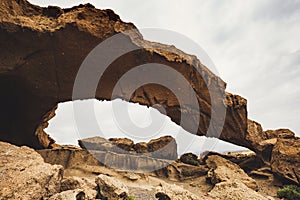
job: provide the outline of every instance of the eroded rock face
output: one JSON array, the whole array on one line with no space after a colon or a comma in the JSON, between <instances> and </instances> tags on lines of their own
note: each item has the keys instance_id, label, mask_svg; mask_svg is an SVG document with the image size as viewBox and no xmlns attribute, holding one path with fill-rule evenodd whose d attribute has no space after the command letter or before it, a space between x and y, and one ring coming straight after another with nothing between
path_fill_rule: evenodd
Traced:
<instances>
[{"instance_id":1,"label":"eroded rock face","mask_svg":"<svg viewBox=\"0 0 300 200\"><path fill-rule=\"evenodd\" d=\"M74 177L68 177L64 178L61 182L61 190L64 191L77 191L77 196L79 192L84 193L84 195L85 199L92 200L96 198L97 194L97 187L96 183L92 180L85 178L81 178L73 176ZM63 198L66 199L71 199L69 198Z\"/></svg>"},{"instance_id":2,"label":"eroded rock face","mask_svg":"<svg viewBox=\"0 0 300 200\"><path fill-rule=\"evenodd\" d=\"M156 195L154 196L160 200L180 200L184 199L189 200L210 199L197 196L189 191L179 186L175 185L167 184L168 183L164 183L162 184L156 188Z\"/></svg>"},{"instance_id":3,"label":"eroded rock face","mask_svg":"<svg viewBox=\"0 0 300 200\"><path fill-rule=\"evenodd\" d=\"M128 196L128 192L129 192L128 188L124 183L117 179L113 177L110 177L102 174L97 177L96 182L100 189L101 194L105 197L109 199L118 200L122 200L122 199L126 200Z\"/></svg>"},{"instance_id":4,"label":"eroded rock face","mask_svg":"<svg viewBox=\"0 0 300 200\"><path fill-rule=\"evenodd\" d=\"M153 157L158 158L164 159L175 160L178 158L177 149L177 144L174 138L170 136L164 136L159 138L150 140L147 144L148 148L148 151Z\"/></svg>"},{"instance_id":5,"label":"eroded rock face","mask_svg":"<svg viewBox=\"0 0 300 200\"><path fill-rule=\"evenodd\" d=\"M227 160L219 156L216 156L212 155L214 156L209 156L206 162L207 166L212 170L209 171L207 176L210 181L212 184L216 184L222 182L232 182L239 181L243 183L248 187L254 190L258 190L255 180L248 176L238 165Z\"/></svg>"},{"instance_id":6,"label":"eroded rock face","mask_svg":"<svg viewBox=\"0 0 300 200\"><path fill-rule=\"evenodd\" d=\"M42 157L36 152L34 150L27 147L18 147L4 142L0 142L0 172L1 176L0 183L0 199L38 199L47 198L59 192L60 192L60 183L62 179L63 171L63 167L59 165L52 165L45 163Z\"/></svg>"},{"instance_id":7,"label":"eroded rock face","mask_svg":"<svg viewBox=\"0 0 300 200\"><path fill-rule=\"evenodd\" d=\"M273 172L280 176L283 181L286 181L294 183L300 184L300 139L298 138L293 139L279 138L273 149L272 153L271 164L271 168Z\"/></svg>"},{"instance_id":8,"label":"eroded rock face","mask_svg":"<svg viewBox=\"0 0 300 200\"><path fill-rule=\"evenodd\" d=\"M76 190L72 190L64 191L60 193L58 193L50 197L49 200L67 200L65 199L72 200L82 200L89 199L85 196L87 195L82 191L84 190L78 189L74 189Z\"/></svg>"},{"instance_id":9,"label":"eroded rock face","mask_svg":"<svg viewBox=\"0 0 300 200\"><path fill-rule=\"evenodd\" d=\"M216 184L212 191L208 195L213 199L220 200L226 199L237 200L247 199L256 200L269 200L273 199L272 197L268 198L263 196L246 186L243 182L239 181L231 181L227 182L223 182Z\"/></svg>"},{"instance_id":10,"label":"eroded rock face","mask_svg":"<svg viewBox=\"0 0 300 200\"><path fill-rule=\"evenodd\" d=\"M143 155L141 156L150 157L156 159L176 160L178 158L177 149L177 144L174 138L170 136L164 136L159 138L150 140L148 143L142 142L135 144L132 140L125 138L111 138L107 140L101 137L95 137L79 140L79 144L82 148L87 150L95 154L99 151L101 151L97 154L103 154L105 152L109 152L121 154L130 154L134 156Z\"/></svg>"},{"instance_id":11,"label":"eroded rock face","mask_svg":"<svg viewBox=\"0 0 300 200\"><path fill-rule=\"evenodd\" d=\"M85 85L83 93L78 95L74 99L83 99L94 98L108 100L115 98L121 98L127 101L136 102L146 106L161 105L166 109L166 115L179 125L182 113L185 119L185 129L199 135L205 135L209 125L212 111L211 107L212 103L218 104L220 109L227 107L226 123L220 138L244 146L244 138L247 128L246 100L241 97L225 93L225 83L217 76L211 72L194 56L188 55L171 46L148 42L144 40L133 24L122 22L119 17L110 10L98 10L89 4L79 6L69 9L61 9L56 7L42 8L30 4L24 0L2 0L0 7L0 47L0 58L1 62L0 71L0 101L1 109L0 118L1 122L0 127L1 132L0 140L7 141L19 145L26 145L36 148L53 148L54 140L43 135L42 127L48 126L46 122L50 117L45 114L50 111L60 102L72 100L72 96L74 81L81 64L90 51L102 41L115 34L129 30L135 30L130 34L123 33L122 37L125 42L122 47L141 49L122 56L113 62L101 78L95 96L85 93L91 86ZM157 63L169 66L182 74L188 81L196 94L200 107L201 113L190 104L190 92L181 89L180 93L184 96L184 106L180 106L177 97L167 88L156 84L150 84L139 87L129 99L127 95L134 83L122 86L123 91L112 98L112 90L119 79L124 73L137 66L146 63ZM217 121L222 117L218 116L212 127L216 130L221 128ZM217 97L211 100L208 88L211 88L211 93ZM198 122L194 116L200 116L200 125L198 129ZM137 81L144 80L142 76L131 81ZM168 74L158 73L162 77L168 77ZM182 82L176 81L175 85L182 86ZM14 126L9 125L13 122ZM195 69L199 69L200 73Z\"/></svg>"}]
</instances>

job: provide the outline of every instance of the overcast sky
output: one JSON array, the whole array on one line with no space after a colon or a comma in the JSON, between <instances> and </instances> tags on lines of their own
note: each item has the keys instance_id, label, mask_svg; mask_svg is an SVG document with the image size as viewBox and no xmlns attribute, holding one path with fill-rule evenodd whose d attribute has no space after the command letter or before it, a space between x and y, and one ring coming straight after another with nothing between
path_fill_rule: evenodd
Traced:
<instances>
[{"instance_id":1,"label":"overcast sky","mask_svg":"<svg viewBox=\"0 0 300 200\"><path fill-rule=\"evenodd\" d=\"M50 1L40 0L30 0L30 2L43 6L52 5L67 7L89 2L101 9L109 8L114 10L120 16L123 21L132 22L139 28L162 28L178 32L192 39L202 47L213 61L222 79L228 84L227 91L244 96L248 101L248 117L261 123L265 129L289 128L296 133L300 134L300 59L300 0L294 0L219 0L190 0L186 1L180 0L153 0L149 1L131 0L84 0L64 1L54 0Z\"/></svg>"}]
</instances>

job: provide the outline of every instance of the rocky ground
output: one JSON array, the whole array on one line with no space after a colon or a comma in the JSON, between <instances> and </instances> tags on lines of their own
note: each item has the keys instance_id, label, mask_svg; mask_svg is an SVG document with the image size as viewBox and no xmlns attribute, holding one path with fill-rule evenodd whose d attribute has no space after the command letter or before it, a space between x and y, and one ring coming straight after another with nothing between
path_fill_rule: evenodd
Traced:
<instances>
[{"instance_id":1,"label":"rocky ground","mask_svg":"<svg viewBox=\"0 0 300 200\"><path fill-rule=\"evenodd\" d=\"M102 164L87 150L83 148L68 146L55 149L40 150L36 151L27 147L18 147L1 141L0 146L0 169L1 173L0 188L0 199L113 199L167 199L189 199L193 200L206 199L256 199L260 200L269 199L277 199L277 191L282 184L266 166L246 173L237 163L241 163L256 156L253 152L232 153L224 155L212 152L207 154L200 159L195 155L190 153L182 155L180 159L173 162L169 160L170 164L164 168L153 171L144 172L136 170L113 169ZM124 149L130 149L136 145L128 139L114 139L113 142ZM172 141L169 137L162 137L146 144L144 147L150 144L151 148ZM124 166L129 157L136 156L128 152L123 155L119 151L119 166ZM102 138L93 138L80 141L80 143L91 141L95 143L88 143L94 146L99 142L103 144L110 141ZM177 149L175 141L161 156L172 155ZM139 166L145 165L149 161L136 158ZM106 154L112 153L100 147ZM162 158L152 157L152 159L162 160ZM109 150L114 151L110 145Z\"/></svg>"}]
</instances>

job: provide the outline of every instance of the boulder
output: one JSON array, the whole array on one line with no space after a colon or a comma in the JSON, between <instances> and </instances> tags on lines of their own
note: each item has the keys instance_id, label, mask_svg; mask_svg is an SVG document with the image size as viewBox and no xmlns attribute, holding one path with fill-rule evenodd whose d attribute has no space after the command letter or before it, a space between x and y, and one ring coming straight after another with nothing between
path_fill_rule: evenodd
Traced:
<instances>
[{"instance_id":1,"label":"boulder","mask_svg":"<svg viewBox=\"0 0 300 200\"><path fill-rule=\"evenodd\" d=\"M148 152L152 154L150 155L157 158L172 160L176 160L178 158L177 149L177 144L174 138L170 136L164 136L159 138L150 140L147 145L148 147Z\"/></svg>"},{"instance_id":2,"label":"boulder","mask_svg":"<svg viewBox=\"0 0 300 200\"><path fill-rule=\"evenodd\" d=\"M160 186L156 187L156 193L155 197L159 199L160 200L183 200L181 199L188 200L196 200L203 199L203 197L200 197L194 194L180 186L173 184L161 183Z\"/></svg>"},{"instance_id":3,"label":"boulder","mask_svg":"<svg viewBox=\"0 0 300 200\"><path fill-rule=\"evenodd\" d=\"M58 193L50 197L48 200L86 200L90 198L87 198L85 193L80 189L76 189L74 190L69 190ZM94 197L93 199L95 199Z\"/></svg>"},{"instance_id":4,"label":"boulder","mask_svg":"<svg viewBox=\"0 0 300 200\"><path fill-rule=\"evenodd\" d=\"M263 134L264 138L268 139L277 138L294 139L295 135L295 133L288 129L278 129L276 130L268 130L263 132Z\"/></svg>"},{"instance_id":5,"label":"boulder","mask_svg":"<svg viewBox=\"0 0 300 200\"><path fill-rule=\"evenodd\" d=\"M274 198L270 197L265 197L253 190L248 187L242 182L238 180L232 180L228 181L222 182L216 184L212 190L209 193L210 198L214 199L215 200L222 200L226 199L235 200L249 200L247 199L256 200L271 200Z\"/></svg>"},{"instance_id":6,"label":"boulder","mask_svg":"<svg viewBox=\"0 0 300 200\"><path fill-rule=\"evenodd\" d=\"M209 169L207 166L203 165L194 166L194 165L187 164L180 162L174 162L172 163L171 163L167 166L163 168L157 170L153 173L158 177L162 178L166 178L170 180L177 181L189 180L197 178L203 176L205 176L209 170Z\"/></svg>"},{"instance_id":7,"label":"boulder","mask_svg":"<svg viewBox=\"0 0 300 200\"><path fill-rule=\"evenodd\" d=\"M186 153L182 155L181 154L180 161L186 164L195 165L193 166L198 166L199 164L198 156L192 153Z\"/></svg>"},{"instance_id":8,"label":"boulder","mask_svg":"<svg viewBox=\"0 0 300 200\"><path fill-rule=\"evenodd\" d=\"M97 159L90 154L87 150L83 149L69 147L65 147L61 149L49 149L37 150L38 153L43 157L45 162L52 164L56 164L61 165L66 169L71 168L76 168L83 165L90 165L94 166L103 165Z\"/></svg>"},{"instance_id":9,"label":"boulder","mask_svg":"<svg viewBox=\"0 0 300 200\"><path fill-rule=\"evenodd\" d=\"M257 190L258 188L255 180L247 175L238 165L223 158L219 156L209 156L206 161L207 166L211 169L210 170L207 175L207 179L214 185L221 182L239 181L243 183L248 187L254 190Z\"/></svg>"},{"instance_id":10,"label":"boulder","mask_svg":"<svg viewBox=\"0 0 300 200\"><path fill-rule=\"evenodd\" d=\"M122 199L126 200L128 196L128 192L129 192L128 188L124 183L117 179L116 178L101 174L96 179L96 183L99 187L101 195L107 198L108 199L117 200Z\"/></svg>"},{"instance_id":11,"label":"boulder","mask_svg":"<svg viewBox=\"0 0 300 200\"><path fill-rule=\"evenodd\" d=\"M134 149L132 149L134 144L135 143L131 140L127 138L110 138L109 141L111 141L113 145L115 145L120 148L126 151L131 151Z\"/></svg>"},{"instance_id":12,"label":"boulder","mask_svg":"<svg viewBox=\"0 0 300 200\"><path fill-rule=\"evenodd\" d=\"M277 142L274 147L272 153L271 163L271 167L272 171L280 177L283 182L287 182L299 184L300 186L300 138L295 137L294 139L278 138Z\"/></svg>"},{"instance_id":13,"label":"boulder","mask_svg":"<svg viewBox=\"0 0 300 200\"><path fill-rule=\"evenodd\" d=\"M78 141L80 147L89 151L94 151L113 152L117 153L126 154L130 152L124 149L129 149L128 146L128 142L126 145L126 142L130 141L133 143L130 139L111 139L109 140L114 140L117 142L113 142L101 137L97 136L95 137L82 139ZM122 143L122 141L125 141L125 144ZM120 140L119 141L119 142L116 141Z\"/></svg>"},{"instance_id":14,"label":"boulder","mask_svg":"<svg viewBox=\"0 0 300 200\"><path fill-rule=\"evenodd\" d=\"M43 199L48 198L56 193L60 192L60 187L63 174L63 167L59 165L52 165L45 163L42 157L36 152L34 150L24 146L20 147L15 146L4 142L0 142L0 177L1 175L0 184L0 199Z\"/></svg>"},{"instance_id":15,"label":"boulder","mask_svg":"<svg viewBox=\"0 0 300 200\"><path fill-rule=\"evenodd\" d=\"M66 177L62 180L61 185L61 191L74 191L79 190L85 194L84 196L86 200L92 200L96 198L97 194L97 186L94 180L95 179L91 180L86 178L82 178L73 176L71 177ZM66 197L65 199L67 199Z\"/></svg>"},{"instance_id":16,"label":"boulder","mask_svg":"<svg viewBox=\"0 0 300 200\"><path fill-rule=\"evenodd\" d=\"M96 136L96 137L87 138L79 140L78 141L79 146L84 149L91 150L105 150L105 147L104 149L103 144L109 143L110 142L106 139L105 138Z\"/></svg>"}]
</instances>

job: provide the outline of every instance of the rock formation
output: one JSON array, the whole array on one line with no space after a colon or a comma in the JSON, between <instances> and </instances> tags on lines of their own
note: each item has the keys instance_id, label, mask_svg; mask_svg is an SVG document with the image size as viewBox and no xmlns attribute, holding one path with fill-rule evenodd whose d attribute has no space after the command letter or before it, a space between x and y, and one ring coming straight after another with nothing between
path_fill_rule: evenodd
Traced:
<instances>
[{"instance_id":1,"label":"rock formation","mask_svg":"<svg viewBox=\"0 0 300 200\"><path fill-rule=\"evenodd\" d=\"M184 53L174 47L145 41L132 23L124 23L112 10L101 10L94 8L91 4L82 5L69 9L61 9L56 7L42 8L32 5L25 0L2 0L0 8L0 46L5 48L0 48L0 92L1 96L0 100L1 108L0 118L2 122L0 126L1 133L0 140L9 142L19 145L25 145L36 148L50 148L54 146L55 141L46 135L42 130L47 126L47 122L53 115L53 110L59 102L71 101L75 78L83 61L90 51L102 41L117 33L123 33L122 37L125 43L121 45L139 49L122 56L113 62L101 78L95 96L83 92L90 90L89 86L85 86L84 91L75 98L80 99L96 98L102 100L108 100L114 98L119 98L149 106L160 105L164 107L166 113L175 123L180 124L181 113L185 120L184 128L189 131L200 125L193 134L205 135L211 120L212 111L211 106L214 102L221 109L227 107L226 119L221 138L236 144L245 145L244 138L247 128L247 119L246 100L241 97L227 93L225 95L225 83L205 67L196 57ZM157 84L147 84L137 89L129 100L126 96L132 85L126 85L126 89L116 96L112 98L112 90L121 76L134 67L146 63L157 63L166 65L180 72L188 81L193 89L200 107L201 113L190 104L190 91L180 91L185 98L184 105L180 106L177 97L165 87ZM223 127L218 122L222 116L218 116L212 123L215 134ZM123 32L127 30L134 30L129 35ZM162 77L167 77L168 74L158 73ZM200 121L195 121L196 115L200 117ZM143 79L143 77L136 77L136 81ZM184 84L177 82L178 88ZM210 100L211 95L217 97ZM9 125L13 122L13 126Z\"/></svg>"},{"instance_id":2,"label":"rock formation","mask_svg":"<svg viewBox=\"0 0 300 200\"><path fill-rule=\"evenodd\" d=\"M173 200L180 199L202 199L206 200L219 199L272 199L269 195L276 197L276 191L279 189L275 187L275 192L269 189L270 180L264 179L260 179L256 182L243 172L239 166L217 155L209 155L206 160L206 163L202 163L198 166L182 163L179 159L163 169L153 172L146 172L140 173L136 171L125 171L115 170L95 162L88 153L84 149L80 149L69 146L62 146L62 149L54 149L38 150L47 162L58 164L62 163L65 166L47 164L42 160L41 156L32 149L25 147L19 147L6 143L0 142L0 170L2 178L0 181L0 199L77 199L106 199L110 200L129 199L133 198L137 200L144 199L154 200L161 199L169 199ZM212 185L206 181L206 175L213 184ZM262 188L265 186L269 187L267 192ZM252 190L258 188L258 192ZM68 161L67 165L64 160Z\"/></svg>"},{"instance_id":3,"label":"rock formation","mask_svg":"<svg viewBox=\"0 0 300 200\"><path fill-rule=\"evenodd\" d=\"M17 147L8 143L0 142L0 177L1 175L0 184L0 199L36 199L47 198L59 192L60 192L60 182L62 179L63 174L63 170L62 166L56 165L51 165L44 162L42 157L36 152L34 150L27 147Z\"/></svg>"},{"instance_id":4,"label":"rock formation","mask_svg":"<svg viewBox=\"0 0 300 200\"><path fill-rule=\"evenodd\" d=\"M255 180L248 176L238 165L231 162L219 156L209 156L207 160L206 159L207 166L211 169L208 173L208 179L212 184L216 184L222 182L231 182L229 181L236 182L237 179L238 180L243 183L248 187L254 190L258 190Z\"/></svg>"},{"instance_id":5,"label":"rock formation","mask_svg":"<svg viewBox=\"0 0 300 200\"><path fill-rule=\"evenodd\" d=\"M85 150L60 146L44 132L49 120L53 117L58 103L79 99L96 98L100 100L110 100L118 98L148 106L161 106L166 110L166 114L177 124L184 118L183 128L197 135L205 135L211 122L213 132L209 136L219 137L218 131L222 127L221 139L239 145L247 147L256 152L257 157L251 163L257 163L255 175L265 170L257 169L265 165L263 169L271 170L283 182L300 184L300 171L299 138L292 132L286 129L264 131L259 123L247 119L247 102L244 98L225 92L226 83L204 66L195 56L189 55L171 46L146 41L132 23L124 23L112 10L100 10L89 4L81 5L68 9L54 7L42 8L31 4L24 0L2 0L0 4L0 101L1 108L0 117L0 140L21 146L26 145L39 150L46 162L60 164L67 169L83 163L82 158L87 162L102 165ZM26 147L17 147L1 142L1 172L5 171L5 178L0 181L2 198L22 198L49 197L60 192L57 198L63 198L69 195L81 197L87 193L75 188L68 192L60 191L61 167L45 164L39 155ZM145 162L151 162L155 165L162 166L170 162L164 158L178 158L175 150L176 142L168 138L135 144L128 139L113 139L109 142L103 139L95 142L103 144L100 149L91 142L88 148L95 157L110 161L110 165L125 166L129 164L119 162L120 156L124 160L128 159L135 169ZM138 88L129 98L128 95L135 84L144 79L138 76L127 85L118 85L119 89L116 95L112 95L113 90L122 75L140 64L155 63L166 65L183 75L190 85L197 98L201 112L193 106L190 100L191 91L178 88L178 92L184 96L184 105L180 105L178 97L166 87L156 84L148 84ZM94 95L88 92L93 88L92 84L82 85L83 90L74 96L73 89L78 71L85 58L95 47L106 39L121 32L122 47L136 50L118 57L109 67L100 79ZM155 173L167 175L176 179L184 177L197 177L206 172L207 167L193 166L179 162ZM138 154L155 152L170 143L170 149L164 149L159 154L153 153L153 158L128 155L128 151ZM21 178L21 185L28 185L27 189L21 191L18 184L10 188L6 187L3 180L14 182L16 177ZM225 124L220 123L223 117L217 114L215 119L211 119L215 112L212 105L217 105L219 110L226 109ZM214 181L215 188L239 187L229 181L225 184ZM109 50L98 56L105 56L121 52ZM216 168L209 179L217 181L217 172ZM155 72L152 68L146 71L144 76ZM165 79L169 73L156 73ZM180 86L185 84L179 80L173 84ZM29 174L27 169L38 174ZM250 165L239 160L239 164ZM246 188L248 183L241 181ZM197 174L196 169L202 172ZM10 165L17 166L12 169ZM29 192L35 190L35 194ZM164 196L162 190L160 196Z\"/></svg>"},{"instance_id":6,"label":"rock formation","mask_svg":"<svg viewBox=\"0 0 300 200\"><path fill-rule=\"evenodd\" d=\"M159 138L150 140L148 143L142 142L135 144L132 140L125 138L112 138L108 140L104 138L100 137L95 137L79 140L79 144L81 148L85 149L93 153L97 154L97 150L101 155L101 152L107 152L107 151L116 153L121 154L126 154L146 156L148 157L169 160L175 160L178 158L177 149L177 144L174 138L170 136L164 136Z\"/></svg>"}]
</instances>

